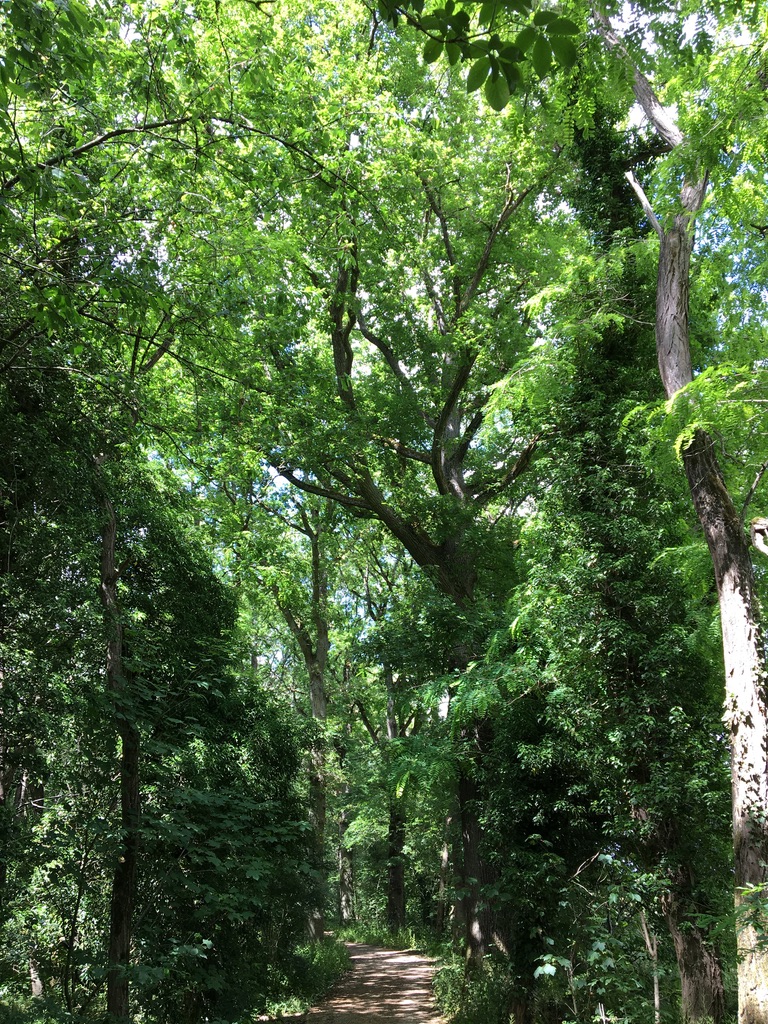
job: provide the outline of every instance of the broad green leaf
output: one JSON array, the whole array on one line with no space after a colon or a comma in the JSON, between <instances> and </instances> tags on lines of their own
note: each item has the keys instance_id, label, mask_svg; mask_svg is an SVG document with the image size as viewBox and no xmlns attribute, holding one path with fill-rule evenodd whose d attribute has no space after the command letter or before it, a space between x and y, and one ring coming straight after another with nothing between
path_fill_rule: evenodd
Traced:
<instances>
[{"instance_id":1,"label":"broad green leaf","mask_svg":"<svg viewBox=\"0 0 768 1024\"><path fill-rule=\"evenodd\" d=\"M462 55L460 46L454 42L447 42L445 45L445 49L449 64L454 65L459 61Z\"/></svg>"},{"instance_id":2,"label":"broad green leaf","mask_svg":"<svg viewBox=\"0 0 768 1024\"><path fill-rule=\"evenodd\" d=\"M485 88L485 96L487 101L492 108L497 111L501 111L509 101L510 95L510 90L506 78L503 74L499 74L496 78L490 78L486 81Z\"/></svg>"},{"instance_id":3,"label":"broad green leaf","mask_svg":"<svg viewBox=\"0 0 768 1024\"><path fill-rule=\"evenodd\" d=\"M482 56L471 66L467 79L467 92L472 93L481 87L487 78L491 67L491 63L488 56Z\"/></svg>"},{"instance_id":4,"label":"broad green leaf","mask_svg":"<svg viewBox=\"0 0 768 1024\"><path fill-rule=\"evenodd\" d=\"M523 52L517 45L507 45L498 54L499 60L503 63L520 63L524 58Z\"/></svg>"},{"instance_id":5,"label":"broad green leaf","mask_svg":"<svg viewBox=\"0 0 768 1024\"><path fill-rule=\"evenodd\" d=\"M556 973L556 966L551 963L545 963L535 969L534 973L534 977L538 977L542 975L554 976Z\"/></svg>"},{"instance_id":6,"label":"broad green leaf","mask_svg":"<svg viewBox=\"0 0 768 1024\"><path fill-rule=\"evenodd\" d=\"M496 13L497 7L497 2L487 2L482 5L478 18L479 25L489 25L492 21Z\"/></svg>"},{"instance_id":7,"label":"broad green leaf","mask_svg":"<svg viewBox=\"0 0 768 1024\"><path fill-rule=\"evenodd\" d=\"M578 57L578 52L574 44L569 37L555 36L549 40L555 59L560 66L567 69L571 68L576 64Z\"/></svg>"},{"instance_id":8,"label":"broad green leaf","mask_svg":"<svg viewBox=\"0 0 768 1024\"><path fill-rule=\"evenodd\" d=\"M535 27L531 26L527 26L516 36L515 44L523 53L527 52L533 44L539 35Z\"/></svg>"},{"instance_id":9,"label":"broad green leaf","mask_svg":"<svg viewBox=\"0 0 768 1024\"><path fill-rule=\"evenodd\" d=\"M502 0L505 7L518 13L526 16L532 9L532 3L528 2L528 0Z\"/></svg>"},{"instance_id":10,"label":"broad green leaf","mask_svg":"<svg viewBox=\"0 0 768 1024\"><path fill-rule=\"evenodd\" d=\"M438 60L442 53L444 48L443 40L429 39L424 46L423 58L426 63L433 63Z\"/></svg>"},{"instance_id":11,"label":"broad green leaf","mask_svg":"<svg viewBox=\"0 0 768 1024\"><path fill-rule=\"evenodd\" d=\"M504 73L508 83L510 93L514 93L518 87L522 84L522 75L519 66L515 63L507 63L503 65Z\"/></svg>"},{"instance_id":12,"label":"broad green leaf","mask_svg":"<svg viewBox=\"0 0 768 1024\"><path fill-rule=\"evenodd\" d=\"M546 26L558 20L558 16L555 12L549 11L537 11L533 20L534 25L541 26Z\"/></svg>"},{"instance_id":13,"label":"broad green leaf","mask_svg":"<svg viewBox=\"0 0 768 1024\"><path fill-rule=\"evenodd\" d=\"M562 17L557 17L546 26L547 35L576 35L582 31L577 24L568 18Z\"/></svg>"},{"instance_id":14,"label":"broad green leaf","mask_svg":"<svg viewBox=\"0 0 768 1024\"><path fill-rule=\"evenodd\" d=\"M532 51L532 62L535 70L540 78L544 78L550 69L552 58L552 50L549 42L546 37L540 35L535 42Z\"/></svg>"}]
</instances>

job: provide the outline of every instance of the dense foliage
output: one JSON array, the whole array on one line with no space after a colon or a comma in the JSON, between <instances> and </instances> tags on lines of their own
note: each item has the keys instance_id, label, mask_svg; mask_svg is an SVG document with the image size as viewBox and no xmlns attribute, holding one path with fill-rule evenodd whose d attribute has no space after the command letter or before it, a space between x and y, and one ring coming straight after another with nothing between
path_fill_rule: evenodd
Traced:
<instances>
[{"instance_id":1,"label":"dense foliage","mask_svg":"<svg viewBox=\"0 0 768 1024\"><path fill-rule=\"evenodd\" d=\"M763 638L766 440L766 7L638 3L618 8L522 0L349 3L6 0L0 11L0 997L12 1020L242 1023L307 1005L344 967L344 951L323 932L422 942L442 956L435 989L446 1013L461 1024L673 1020L768 1024L768 779Z\"/></svg>"}]
</instances>

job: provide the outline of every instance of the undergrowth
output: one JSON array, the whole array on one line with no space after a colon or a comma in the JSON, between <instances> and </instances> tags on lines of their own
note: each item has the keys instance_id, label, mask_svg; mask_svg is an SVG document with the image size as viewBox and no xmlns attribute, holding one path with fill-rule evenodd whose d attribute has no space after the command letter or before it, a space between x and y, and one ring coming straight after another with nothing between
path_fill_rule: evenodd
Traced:
<instances>
[{"instance_id":1,"label":"undergrowth","mask_svg":"<svg viewBox=\"0 0 768 1024\"><path fill-rule=\"evenodd\" d=\"M393 931L380 924L359 922L339 929L334 934L342 941L356 942L393 949L416 950L429 956L440 957L447 955L449 948L449 943L437 937L431 930L408 927Z\"/></svg>"},{"instance_id":2,"label":"undergrowth","mask_svg":"<svg viewBox=\"0 0 768 1024\"><path fill-rule=\"evenodd\" d=\"M229 1017L206 1018L210 1024L252 1024L263 1019L264 1012L273 1020L279 1020L285 1016L301 1014L317 1003L344 973L349 965L349 955L343 943L335 938L325 938L322 942L303 944L267 967L265 990L271 994L261 1006L248 1013L238 1015L236 1020ZM34 1000L27 998L11 998L0 988L0 1024L71 1024L76 1020L83 1024L104 1024L104 1013L94 1006L90 1013L70 1014L54 999ZM152 1024L152 1017L139 1009L134 1018L138 1024Z\"/></svg>"}]
</instances>

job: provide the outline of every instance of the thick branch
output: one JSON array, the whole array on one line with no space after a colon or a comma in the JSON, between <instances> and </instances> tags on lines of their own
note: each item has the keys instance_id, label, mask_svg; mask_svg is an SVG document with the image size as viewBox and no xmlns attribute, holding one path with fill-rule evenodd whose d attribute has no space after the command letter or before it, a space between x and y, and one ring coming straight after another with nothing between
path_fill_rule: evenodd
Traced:
<instances>
[{"instance_id":1,"label":"thick branch","mask_svg":"<svg viewBox=\"0 0 768 1024\"><path fill-rule=\"evenodd\" d=\"M329 310L332 323L331 334L338 394L342 401L350 410L355 406L351 377L353 361L353 351L350 341L351 332L356 322L356 316L350 309L350 302L356 295L359 278L356 247L354 242L352 253L354 260L353 267L340 266L337 275L335 291L331 298Z\"/></svg>"},{"instance_id":2,"label":"thick branch","mask_svg":"<svg viewBox=\"0 0 768 1024\"><path fill-rule=\"evenodd\" d=\"M632 171L625 172L625 177L635 192L648 219L661 240L664 236L664 231L655 215L645 192Z\"/></svg>"},{"instance_id":3,"label":"thick branch","mask_svg":"<svg viewBox=\"0 0 768 1024\"><path fill-rule=\"evenodd\" d=\"M766 459L760 467L753 482L748 491L741 510L740 517L741 524L744 524L747 511L757 489L763 477L768 470L768 459Z\"/></svg>"},{"instance_id":4,"label":"thick branch","mask_svg":"<svg viewBox=\"0 0 768 1024\"><path fill-rule=\"evenodd\" d=\"M477 432L482 424L484 417L484 411L482 407L475 412L466 428L459 443L450 456L449 460L452 464L457 465L461 464L466 456L469 447Z\"/></svg>"},{"instance_id":5,"label":"thick branch","mask_svg":"<svg viewBox=\"0 0 768 1024\"><path fill-rule=\"evenodd\" d=\"M446 436L446 431L456 409L457 404L466 385L479 353L475 350L475 354L467 355L457 369L452 385L434 428L431 460L433 472L440 494L450 493L446 474L446 465L447 461L445 452Z\"/></svg>"},{"instance_id":6,"label":"thick branch","mask_svg":"<svg viewBox=\"0 0 768 1024\"><path fill-rule=\"evenodd\" d=\"M369 513L373 511L368 503L358 497L329 488L314 484L297 476L294 470L286 466L274 466L276 472L300 490L334 501L346 508L363 510Z\"/></svg>"},{"instance_id":7,"label":"thick branch","mask_svg":"<svg viewBox=\"0 0 768 1024\"><path fill-rule=\"evenodd\" d=\"M384 446L391 449L404 458L413 461L417 461L427 465L431 465L431 459L429 455L425 453L409 447L398 440L394 438L390 438L379 435L373 435L373 440L377 441Z\"/></svg>"},{"instance_id":8,"label":"thick branch","mask_svg":"<svg viewBox=\"0 0 768 1024\"><path fill-rule=\"evenodd\" d=\"M358 710L362 722L374 743L378 746L380 743L378 730L374 728L364 707L359 700L355 701L354 705Z\"/></svg>"},{"instance_id":9,"label":"thick branch","mask_svg":"<svg viewBox=\"0 0 768 1024\"><path fill-rule=\"evenodd\" d=\"M593 13L600 33L609 46L618 53L633 69L633 92L638 103L646 116L671 151L683 142L684 136L671 117L660 102L651 84L635 64L622 40L616 35L606 14L595 6Z\"/></svg>"}]
</instances>

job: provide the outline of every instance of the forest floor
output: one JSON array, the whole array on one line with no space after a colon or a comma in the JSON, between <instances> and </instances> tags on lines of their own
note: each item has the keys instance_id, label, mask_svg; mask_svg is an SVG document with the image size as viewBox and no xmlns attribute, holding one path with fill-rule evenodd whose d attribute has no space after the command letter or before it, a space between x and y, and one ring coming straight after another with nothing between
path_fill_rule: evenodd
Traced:
<instances>
[{"instance_id":1,"label":"forest floor","mask_svg":"<svg viewBox=\"0 0 768 1024\"><path fill-rule=\"evenodd\" d=\"M319 1006L310 1010L305 1019L308 1024L390 1024L395 1021L404 1024L443 1024L443 1020L436 1009L431 989L432 961L414 951L393 950L357 943L347 943L351 959L351 968Z\"/></svg>"}]
</instances>

